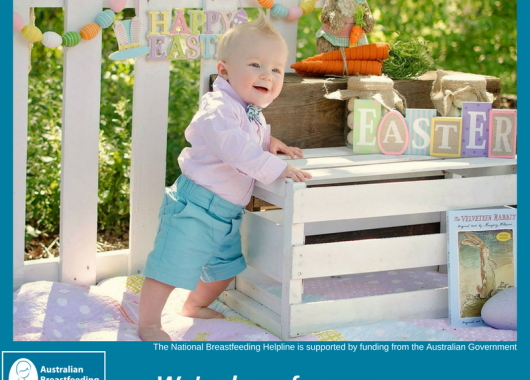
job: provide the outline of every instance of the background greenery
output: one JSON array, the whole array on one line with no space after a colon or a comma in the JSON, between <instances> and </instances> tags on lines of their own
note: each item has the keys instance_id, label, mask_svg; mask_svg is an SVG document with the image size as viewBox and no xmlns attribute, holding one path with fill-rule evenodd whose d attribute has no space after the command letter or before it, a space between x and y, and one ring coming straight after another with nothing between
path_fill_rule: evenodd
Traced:
<instances>
[{"instance_id":1,"label":"background greenery","mask_svg":"<svg viewBox=\"0 0 530 380\"><path fill-rule=\"evenodd\" d=\"M517 94L517 3L491 0L379 0L369 2L377 24L369 38L370 42L393 42L398 34L403 38L416 38L425 42L437 68L496 76L501 79L503 94ZM32 51L32 69L29 76L29 115L26 214L28 239L42 234L54 235L59 233L59 211L61 155L62 61L62 49L47 49L37 42ZM117 236L127 235L129 214L129 183L131 143L132 93L134 61L111 61L107 57L118 48L113 31L108 29L103 32L101 123L100 133L98 229ZM199 77L199 61L173 61L171 65L166 185L172 183L180 173L176 158L186 145L183 132L198 107ZM300 19L297 58L301 59L316 54L314 34L320 25L320 9ZM43 31L63 32L63 10L35 9L36 25ZM132 18L135 10L130 9L118 14L119 18ZM258 11L249 8L249 17L255 17Z\"/></svg>"}]
</instances>

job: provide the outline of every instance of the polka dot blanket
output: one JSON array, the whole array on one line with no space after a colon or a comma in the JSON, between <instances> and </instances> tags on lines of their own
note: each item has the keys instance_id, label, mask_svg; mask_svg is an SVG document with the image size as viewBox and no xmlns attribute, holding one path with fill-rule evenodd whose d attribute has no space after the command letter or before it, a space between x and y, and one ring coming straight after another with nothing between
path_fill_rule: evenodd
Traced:
<instances>
[{"instance_id":1,"label":"polka dot blanket","mask_svg":"<svg viewBox=\"0 0 530 380\"><path fill-rule=\"evenodd\" d=\"M15 341L139 341L137 330L139 294L143 280L142 276L128 276L109 279L91 287L44 281L27 283L13 293L13 328ZM517 331L497 330L490 327L457 328L449 325L448 320L444 319L422 319L381 322L359 326L346 326L292 339L290 341L517 341ZM162 322L165 329L174 341L280 341L281 339L246 319L220 302L215 301L211 307L225 315L226 319L205 320L182 317L178 313L189 291L177 289L172 292L163 311ZM435 286L447 286L447 276L434 272L402 271L315 279L305 281L303 302L348 298L413 290ZM282 289L279 285L271 283L259 285L271 293L279 295Z\"/></svg>"}]
</instances>

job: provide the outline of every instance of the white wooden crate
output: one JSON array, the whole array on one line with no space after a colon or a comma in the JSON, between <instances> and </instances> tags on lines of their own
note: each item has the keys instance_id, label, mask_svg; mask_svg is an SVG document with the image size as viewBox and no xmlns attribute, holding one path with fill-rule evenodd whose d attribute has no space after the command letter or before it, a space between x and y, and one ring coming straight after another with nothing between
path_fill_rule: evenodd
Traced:
<instances>
[{"instance_id":1,"label":"white wooden crate","mask_svg":"<svg viewBox=\"0 0 530 380\"><path fill-rule=\"evenodd\" d=\"M283 209L245 213L241 229L244 255L250 268L236 279L235 289L225 291L221 299L233 309L284 339L320 331L344 324L363 324L388 319L421 318L441 318L447 316L447 289L434 289L332 301L302 302L303 279L424 267L437 267L446 265L446 236L442 225L442 233L381 239L373 239L305 245L305 237L312 235L439 222L444 221L444 212L450 209L483 207L517 204L516 183L516 160L483 158L442 158L427 156L352 155L348 148L337 148L304 150L305 158L289 162L312 173L313 178L305 183L296 183L289 180L278 180L268 186L258 183L254 191L255 196ZM262 278L275 280L282 288L281 299L258 286ZM415 181L403 181L403 179L430 178L434 179Z\"/></svg>"}]
</instances>

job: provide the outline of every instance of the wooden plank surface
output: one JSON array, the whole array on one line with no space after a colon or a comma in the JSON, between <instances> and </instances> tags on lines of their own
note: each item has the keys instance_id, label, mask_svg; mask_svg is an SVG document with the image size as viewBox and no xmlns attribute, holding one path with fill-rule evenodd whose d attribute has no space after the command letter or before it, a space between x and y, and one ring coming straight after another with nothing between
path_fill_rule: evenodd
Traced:
<instances>
[{"instance_id":1,"label":"wooden plank surface","mask_svg":"<svg viewBox=\"0 0 530 380\"><path fill-rule=\"evenodd\" d=\"M64 48L63 120L62 129L60 238L61 274L60 280L64 283L86 285L94 285L96 280L96 262L99 144L101 55L102 33L98 33L93 39L73 48ZM80 30L86 23L86 19L95 20L102 8L102 0L87 1L68 0L65 4L65 30Z\"/></svg>"},{"instance_id":2,"label":"wooden plank surface","mask_svg":"<svg viewBox=\"0 0 530 380\"><path fill-rule=\"evenodd\" d=\"M443 265L447 263L446 234L429 235L353 241L313 245L293 246L293 264L292 279L302 279L351 274L375 272L431 266Z\"/></svg>"},{"instance_id":3,"label":"wooden plank surface","mask_svg":"<svg viewBox=\"0 0 530 380\"><path fill-rule=\"evenodd\" d=\"M308 188L297 191L294 196L294 210L293 223L303 223L320 221L361 218L445 211L451 209L495 206L507 204L517 204L517 175L503 175L486 177L424 181L372 184L329 187Z\"/></svg>"},{"instance_id":4,"label":"wooden plank surface","mask_svg":"<svg viewBox=\"0 0 530 380\"><path fill-rule=\"evenodd\" d=\"M350 326L361 325L390 320L399 320L415 318L446 318L448 314L448 301L447 288L443 288L366 297L341 300L327 301L299 304L291 307L292 320L289 336L294 337L334 328L346 324ZM281 337L285 339L286 335Z\"/></svg>"}]
</instances>

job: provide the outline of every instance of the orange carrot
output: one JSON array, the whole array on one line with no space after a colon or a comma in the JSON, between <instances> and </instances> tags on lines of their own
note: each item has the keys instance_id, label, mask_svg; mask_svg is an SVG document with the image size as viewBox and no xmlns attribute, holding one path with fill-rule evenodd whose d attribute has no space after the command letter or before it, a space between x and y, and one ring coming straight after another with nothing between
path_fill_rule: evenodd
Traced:
<instances>
[{"instance_id":1,"label":"orange carrot","mask_svg":"<svg viewBox=\"0 0 530 380\"><path fill-rule=\"evenodd\" d=\"M354 47L344 49L344 53L346 60L386 60L389 56L389 52L390 48L388 43L379 42L370 44ZM308 61L335 61L343 59L340 50L335 50L333 51L319 54L305 59Z\"/></svg>"},{"instance_id":2,"label":"orange carrot","mask_svg":"<svg viewBox=\"0 0 530 380\"><path fill-rule=\"evenodd\" d=\"M295 72L301 75L306 76L340 75L344 75L344 64L342 60L340 61L302 61L291 65L291 68L295 69ZM382 70L383 62L372 60L347 60L347 76L358 75L382 75Z\"/></svg>"},{"instance_id":3,"label":"orange carrot","mask_svg":"<svg viewBox=\"0 0 530 380\"><path fill-rule=\"evenodd\" d=\"M352 27L350 34L349 45L351 47L355 47L363 33L363 29L362 29L365 25L364 19L364 15L366 10L363 5L359 4L355 14L355 23L356 25Z\"/></svg>"}]
</instances>

